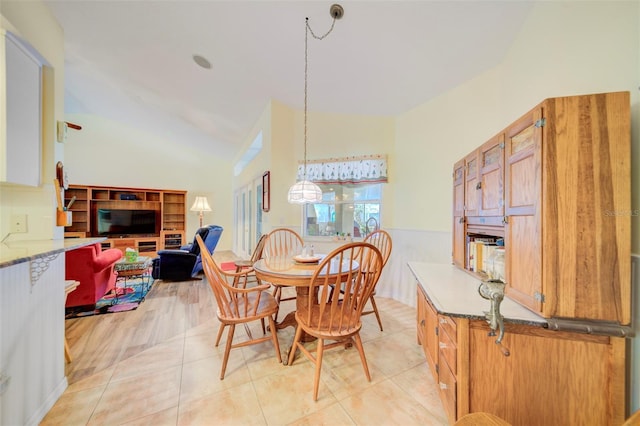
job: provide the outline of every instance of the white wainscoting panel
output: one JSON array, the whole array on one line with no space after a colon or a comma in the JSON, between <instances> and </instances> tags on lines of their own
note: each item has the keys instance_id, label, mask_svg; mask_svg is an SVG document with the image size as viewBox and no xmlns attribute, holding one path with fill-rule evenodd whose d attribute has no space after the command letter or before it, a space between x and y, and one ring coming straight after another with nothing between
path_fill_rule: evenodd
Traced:
<instances>
[{"instance_id":1,"label":"white wainscoting panel","mask_svg":"<svg viewBox=\"0 0 640 426\"><path fill-rule=\"evenodd\" d=\"M39 263L41 275L32 285L32 275L31 262L26 262L0 269L0 374L5 382L0 388L0 425L37 425L67 387L67 383L64 371L64 306L65 302L64 279L64 253L60 253L48 262L46 268L43 263Z\"/></svg>"},{"instance_id":2,"label":"white wainscoting panel","mask_svg":"<svg viewBox=\"0 0 640 426\"><path fill-rule=\"evenodd\" d=\"M451 263L452 243L452 232L394 229L384 229L391 234L393 242L392 252L388 262L384 269L376 289L377 296L392 298L412 307L416 307L416 282L407 265L408 261L418 261L434 263Z\"/></svg>"}]
</instances>

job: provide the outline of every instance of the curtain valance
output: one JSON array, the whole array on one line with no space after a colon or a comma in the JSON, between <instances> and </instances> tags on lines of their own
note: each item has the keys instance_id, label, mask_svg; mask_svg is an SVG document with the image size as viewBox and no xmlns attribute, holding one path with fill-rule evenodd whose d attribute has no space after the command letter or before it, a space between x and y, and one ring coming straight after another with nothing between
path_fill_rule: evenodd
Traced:
<instances>
[{"instance_id":1,"label":"curtain valance","mask_svg":"<svg viewBox=\"0 0 640 426\"><path fill-rule=\"evenodd\" d=\"M307 180L312 181L318 184L337 184L360 183L387 183L387 159L386 155L369 155L367 156L349 157L307 161ZM305 178L304 167L304 162L299 162L297 174L297 180L302 180Z\"/></svg>"}]
</instances>

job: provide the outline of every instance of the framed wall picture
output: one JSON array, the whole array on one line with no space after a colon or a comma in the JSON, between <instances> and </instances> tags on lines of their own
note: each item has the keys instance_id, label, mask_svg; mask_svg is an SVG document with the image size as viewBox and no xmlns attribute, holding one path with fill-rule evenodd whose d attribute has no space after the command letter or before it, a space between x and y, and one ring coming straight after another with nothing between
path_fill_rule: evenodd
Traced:
<instances>
[{"instance_id":1,"label":"framed wall picture","mask_svg":"<svg viewBox=\"0 0 640 426\"><path fill-rule=\"evenodd\" d=\"M269 212L270 208L270 172L266 171L263 175L262 180L262 210L265 212Z\"/></svg>"}]
</instances>

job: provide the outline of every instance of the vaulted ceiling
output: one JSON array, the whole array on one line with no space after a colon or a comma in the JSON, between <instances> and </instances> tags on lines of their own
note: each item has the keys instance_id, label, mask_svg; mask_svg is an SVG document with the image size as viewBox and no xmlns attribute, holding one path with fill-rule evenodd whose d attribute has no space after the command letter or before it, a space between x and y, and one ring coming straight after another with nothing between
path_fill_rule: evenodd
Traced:
<instances>
[{"instance_id":1,"label":"vaulted ceiling","mask_svg":"<svg viewBox=\"0 0 640 426\"><path fill-rule=\"evenodd\" d=\"M45 0L65 32L65 112L93 114L128 124L148 132L230 158L236 154L271 98L297 109L303 107L305 16L316 36L324 35L331 27L330 2L310 1L218 1L214 0L72 1ZM397 115L449 90L500 63L531 9L533 2L515 1L343 1L345 16L336 22L333 32L323 40L309 39L309 110L348 114ZM192 55L202 55L212 64L209 70L196 65Z\"/></svg>"}]
</instances>

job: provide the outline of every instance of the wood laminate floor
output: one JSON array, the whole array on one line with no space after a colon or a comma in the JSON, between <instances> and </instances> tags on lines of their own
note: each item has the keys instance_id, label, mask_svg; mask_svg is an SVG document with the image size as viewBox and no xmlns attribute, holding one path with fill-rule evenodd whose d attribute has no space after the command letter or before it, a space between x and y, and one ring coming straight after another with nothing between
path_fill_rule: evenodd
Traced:
<instances>
[{"instance_id":1,"label":"wood laminate floor","mask_svg":"<svg viewBox=\"0 0 640 426\"><path fill-rule=\"evenodd\" d=\"M270 342L232 350L224 381L218 380L227 332L218 348L214 346L218 323L215 314L215 302L206 281L166 282L158 280L140 307L133 311L66 320L66 331L73 359L66 368L69 386L44 419L41 425L396 425L447 425L446 417L423 353L416 341L416 310L391 299L376 298L385 331L380 332L373 314L363 317L362 338L372 380L366 381L357 350L338 348L325 352L318 401L312 399L314 366L299 352L293 365L287 366L276 361L274 348ZM278 331L278 336L284 358L293 340L293 327ZM295 301L282 302L279 318L295 308ZM246 338L244 328L237 327L234 342ZM217 261L227 261L233 253L222 252L215 255ZM260 326L252 327L253 335L261 335Z\"/></svg>"}]
</instances>

